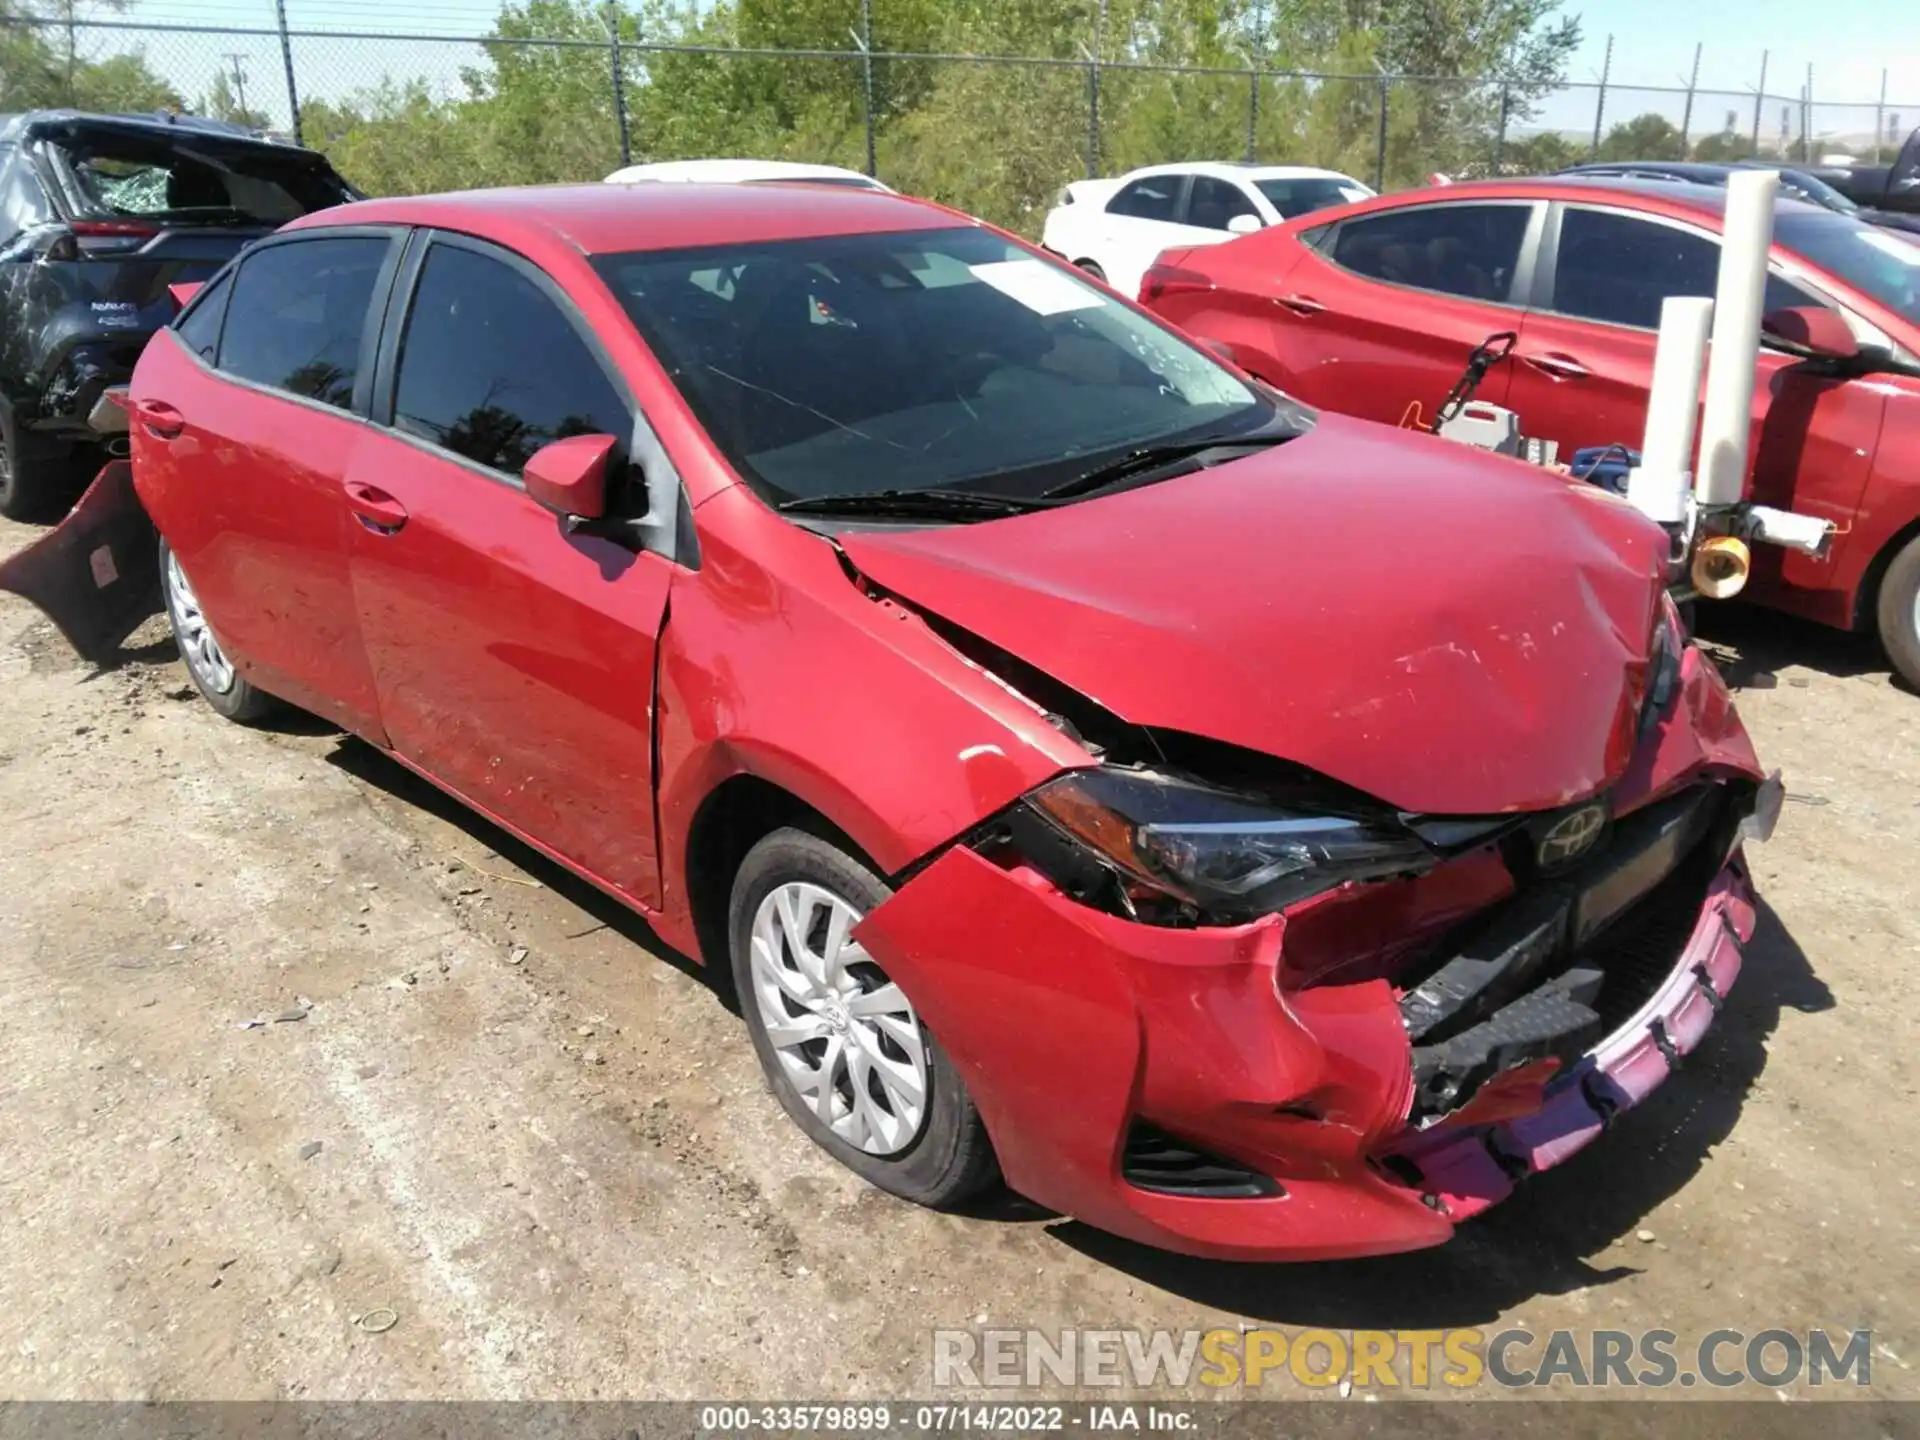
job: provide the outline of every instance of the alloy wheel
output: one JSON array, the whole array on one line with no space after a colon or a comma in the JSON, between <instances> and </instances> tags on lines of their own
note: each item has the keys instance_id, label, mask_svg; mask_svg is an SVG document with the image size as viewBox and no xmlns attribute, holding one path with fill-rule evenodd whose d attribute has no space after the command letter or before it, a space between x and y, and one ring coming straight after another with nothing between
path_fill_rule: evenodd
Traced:
<instances>
[{"instance_id":1,"label":"alloy wheel","mask_svg":"<svg viewBox=\"0 0 1920 1440\"><path fill-rule=\"evenodd\" d=\"M751 929L750 975L759 1020L777 1058L781 1077L819 1121L845 1142L873 1156L892 1156L908 1148L919 1136L927 1116L928 1072L926 1048L912 1005L850 935L862 917L847 901L816 884L795 880L775 887L759 904Z\"/></svg>"},{"instance_id":2,"label":"alloy wheel","mask_svg":"<svg viewBox=\"0 0 1920 1440\"><path fill-rule=\"evenodd\" d=\"M167 596L177 639L184 660L197 679L207 688L222 695L230 691L235 683L234 669L220 647L176 555L168 548L166 560Z\"/></svg>"}]
</instances>

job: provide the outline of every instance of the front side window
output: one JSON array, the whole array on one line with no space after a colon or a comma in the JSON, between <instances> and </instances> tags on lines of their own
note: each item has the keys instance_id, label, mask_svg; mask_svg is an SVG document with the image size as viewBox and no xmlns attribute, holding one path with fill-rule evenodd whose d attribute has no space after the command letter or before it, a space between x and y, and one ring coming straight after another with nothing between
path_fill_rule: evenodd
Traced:
<instances>
[{"instance_id":1,"label":"front side window","mask_svg":"<svg viewBox=\"0 0 1920 1440\"><path fill-rule=\"evenodd\" d=\"M1916 325L1920 323L1920 238L1880 229L1841 215L1812 212L1776 216L1776 239L1780 244ZM1776 303L1770 293L1768 304L1772 309Z\"/></svg>"},{"instance_id":2,"label":"front side window","mask_svg":"<svg viewBox=\"0 0 1920 1440\"><path fill-rule=\"evenodd\" d=\"M1720 252L1718 242L1688 230L1623 213L1569 207L1562 216L1551 308L1561 315L1657 330L1663 301L1670 296L1712 298L1716 293ZM1822 302L1777 276L1770 276L1763 307L1770 310L1792 306L1819 306Z\"/></svg>"},{"instance_id":3,"label":"front side window","mask_svg":"<svg viewBox=\"0 0 1920 1440\"><path fill-rule=\"evenodd\" d=\"M1169 222L1174 221L1181 180L1179 175L1159 175L1136 180L1121 189L1108 204L1107 213L1119 216Z\"/></svg>"},{"instance_id":4,"label":"front side window","mask_svg":"<svg viewBox=\"0 0 1920 1440\"><path fill-rule=\"evenodd\" d=\"M1276 408L1193 345L1115 300L1075 272L980 228L841 236L598 257L596 266L731 465L774 503L829 495L968 486L999 495L1030 496L1090 466L1175 437L1241 433L1272 421Z\"/></svg>"},{"instance_id":5,"label":"front side window","mask_svg":"<svg viewBox=\"0 0 1920 1440\"><path fill-rule=\"evenodd\" d=\"M1347 221L1335 237L1331 258L1346 269L1370 278L1475 300L1501 302L1509 299L1531 215L1530 204L1485 205L1447 204L1409 207Z\"/></svg>"},{"instance_id":6,"label":"front side window","mask_svg":"<svg viewBox=\"0 0 1920 1440\"><path fill-rule=\"evenodd\" d=\"M1226 230L1230 221L1239 216L1259 217L1259 212L1251 199L1237 184L1212 176L1195 176L1190 191L1186 223L1195 227Z\"/></svg>"},{"instance_id":7,"label":"front side window","mask_svg":"<svg viewBox=\"0 0 1920 1440\"><path fill-rule=\"evenodd\" d=\"M426 257L401 342L394 407L394 427L516 479L529 458L546 443L575 435L610 434L625 446L633 429L632 413L585 342L551 298L519 270L501 260L458 246L437 244Z\"/></svg>"},{"instance_id":8,"label":"front side window","mask_svg":"<svg viewBox=\"0 0 1920 1440\"><path fill-rule=\"evenodd\" d=\"M226 319L219 340L218 367L229 374L343 409L350 409L370 304L390 242L381 236L342 236L289 242L261 249L245 259L229 284Z\"/></svg>"}]
</instances>

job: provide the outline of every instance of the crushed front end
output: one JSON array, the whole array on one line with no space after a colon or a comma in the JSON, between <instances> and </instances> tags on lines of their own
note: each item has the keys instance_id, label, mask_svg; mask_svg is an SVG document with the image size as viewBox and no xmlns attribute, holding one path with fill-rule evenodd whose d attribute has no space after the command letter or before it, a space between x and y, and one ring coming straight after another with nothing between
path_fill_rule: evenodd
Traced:
<instances>
[{"instance_id":1,"label":"crushed front end","mask_svg":"<svg viewBox=\"0 0 1920 1440\"><path fill-rule=\"evenodd\" d=\"M1285 866L1223 861L1212 837L1255 827L1228 814L1161 826L1153 810L1175 806L1136 775L1079 771L913 874L858 932L870 953L909 993L962 1074L986 1121L1010 1184L1032 1199L1111 1232L1184 1253L1254 1261L1386 1254L1437 1244L1531 1173L1564 1161L1664 1080L1700 1041L1735 979L1756 914L1741 845L1772 832L1780 782L1763 777L1720 677L1698 651L1678 641L1648 669L1631 760L1606 789L1548 812L1484 817L1400 816L1398 827L1289 817L1261 823L1341 870L1342 882L1290 902ZM1166 874L1193 878L1198 910L1160 888ZM1141 818L1130 839L1112 833L1115 813ZM1406 861L1410 833L1428 858Z\"/></svg>"}]
</instances>

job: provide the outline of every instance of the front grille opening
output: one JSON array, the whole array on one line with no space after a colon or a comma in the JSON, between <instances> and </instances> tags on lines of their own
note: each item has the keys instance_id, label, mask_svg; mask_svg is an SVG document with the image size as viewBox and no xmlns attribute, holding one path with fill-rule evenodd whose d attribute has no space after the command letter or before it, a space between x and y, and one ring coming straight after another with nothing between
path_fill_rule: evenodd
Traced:
<instances>
[{"instance_id":1,"label":"front grille opening","mask_svg":"<svg viewBox=\"0 0 1920 1440\"><path fill-rule=\"evenodd\" d=\"M1632 1018L1668 979L1697 926L1709 886L1719 868L1719 835L1711 834L1678 868L1640 899L1590 944L1593 962L1605 977L1593 1007L1600 1016L1602 1033L1610 1035Z\"/></svg>"},{"instance_id":2,"label":"front grille opening","mask_svg":"<svg viewBox=\"0 0 1920 1440\"><path fill-rule=\"evenodd\" d=\"M1122 1158L1122 1176L1129 1184L1146 1191L1185 1198L1235 1199L1276 1197L1286 1193L1276 1180L1197 1147L1149 1124L1136 1121L1130 1129Z\"/></svg>"}]
</instances>

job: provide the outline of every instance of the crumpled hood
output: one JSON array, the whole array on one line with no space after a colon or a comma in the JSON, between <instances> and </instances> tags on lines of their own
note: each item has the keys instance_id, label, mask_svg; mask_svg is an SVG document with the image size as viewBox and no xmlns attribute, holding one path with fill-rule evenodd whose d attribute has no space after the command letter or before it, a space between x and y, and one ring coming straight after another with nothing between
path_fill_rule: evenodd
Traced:
<instances>
[{"instance_id":1,"label":"crumpled hood","mask_svg":"<svg viewBox=\"0 0 1920 1440\"><path fill-rule=\"evenodd\" d=\"M1605 788L1627 767L1660 591L1661 531L1598 489L1448 442L1326 415L1312 432L1283 446L1195 474L1053 510L976 525L841 534L851 561L877 584L1045 671L1130 722L1207 736L1302 764L1411 812L1473 814L1554 808Z\"/></svg>"}]
</instances>

